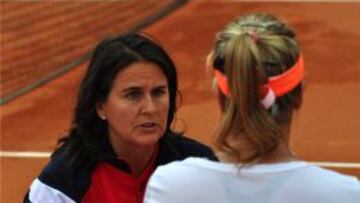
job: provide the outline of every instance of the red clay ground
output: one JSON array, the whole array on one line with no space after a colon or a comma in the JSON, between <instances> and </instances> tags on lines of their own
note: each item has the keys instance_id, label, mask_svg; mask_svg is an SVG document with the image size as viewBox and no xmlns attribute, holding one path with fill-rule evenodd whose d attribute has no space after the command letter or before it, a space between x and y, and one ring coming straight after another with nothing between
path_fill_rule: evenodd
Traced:
<instances>
[{"instance_id":1,"label":"red clay ground","mask_svg":"<svg viewBox=\"0 0 360 203\"><path fill-rule=\"evenodd\" d=\"M79 58L90 51L98 40L132 28L157 13L175 4L174 0L164 0L150 1L135 0L131 1L118 1L114 2L102 1L0 1L1 15L0 19L1 29L1 35L0 39L1 47L1 66L0 73L5 80L0 81L1 88L0 95L2 99L27 86L57 71L75 59Z\"/></svg>"},{"instance_id":2,"label":"red clay ground","mask_svg":"<svg viewBox=\"0 0 360 203\"><path fill-rule=\"evenodd\" d=\"M211 145L213 132L219 119L219 112L214 98L210 90L210 76L205 70L204 65L205 57L211 45L216 31L237 15L255 11L264 11L273 13L282 18L295 27L302 45L303 51L306 61L307 86L302 110L298 114L295 120L292 137L292 145L299 157L312 161L347 162L360 163L360 140L359 136L360 110L358 104L360 89L360 65L359 58L360 48L358 19L360 19L360 3L266 3L203 1L193 1L145 30L160 40L174 58L180 74L180 83L183 96L182 106L178 113L176 127L186 130L187 135ZM85 64L80 67L20 98L2 106L1 111L2 126L1 133L1 150L12 150L50 151L54 148L56 140L66 129L71 119L72 105L77 86L84 70ZM1 202L7 203L20 202L24 193L32 180L46 162L46 159L25 159L1 158ZM360 176L360 169L350 169L332 168L341 172Z\"/></svg>"}]
</instances>

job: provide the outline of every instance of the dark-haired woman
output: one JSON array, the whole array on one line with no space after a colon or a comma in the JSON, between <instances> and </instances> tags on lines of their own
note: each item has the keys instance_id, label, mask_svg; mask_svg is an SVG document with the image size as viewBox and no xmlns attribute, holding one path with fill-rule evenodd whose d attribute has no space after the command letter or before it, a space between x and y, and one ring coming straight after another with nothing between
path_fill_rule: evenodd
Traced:
<instances>
[{"instance_id":1,"label":"dark-haired woman","mask_svg":"<svg viewBox=\"0 0 360 203\"><path fill-rule=\"evenodd\" d=\"M64 203L82 202L91 203L99 202L114 203L142 203L144 191L148 180L156 167L177 160L181 160L190 156L205 157L213 160L217 160L210 148L175 132L170 128L176 109L176 99L178 88L176 70L172 61L162 47L149 38L137 33L130 33L102 41L96 48L87 71L80 87L72 125L68 136L60 140L58 149L53 153L50 162L33 182L23 202Z\"/></svg>"}]
</instances>

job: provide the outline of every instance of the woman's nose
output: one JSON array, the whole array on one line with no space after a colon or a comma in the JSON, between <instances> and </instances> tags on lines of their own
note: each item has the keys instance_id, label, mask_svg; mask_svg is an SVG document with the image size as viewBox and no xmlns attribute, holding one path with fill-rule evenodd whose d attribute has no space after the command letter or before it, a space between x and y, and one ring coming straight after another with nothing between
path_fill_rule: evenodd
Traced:
<instances>
[{"instance_id":1,"label":"woman's nose","mask_svg":"<svg viewBox=\"0 0 360 203\"><path fill-rule=\"evenodd\" d=\"M154 99L149 95L144 98L143 107L143 112L146 113L152 113L156 112L156 107Z\"/></svg>"}]
</instances>

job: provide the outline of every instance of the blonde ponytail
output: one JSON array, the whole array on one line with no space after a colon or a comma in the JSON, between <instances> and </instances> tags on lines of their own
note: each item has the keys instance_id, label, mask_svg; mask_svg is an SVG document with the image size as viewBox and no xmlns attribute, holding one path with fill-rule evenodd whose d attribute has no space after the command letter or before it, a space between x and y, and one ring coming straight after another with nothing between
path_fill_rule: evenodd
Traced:
<instances>
[{"instance_id":1,"label":"blonde ponytail","mask_svg":"<svg viewBox=\"0 0 360 203\"><path fill-rule=\"evenodd\" d=\"M280 108L280 112L271 113L275 109L279 109L278 103L269 111L261 105L260 87L265 83L270 74L277 74L293 64L298 54L298 49L297 44L292 35L278 35L271 29L275 26L277 30L283 33L291 33L288 28L281 23L270 16L262 14L256 14L237 19L226 27L223 31L219 33L215 45L214 54L213 58L221 58L223 62L223 71L227 79L228 85L230 92L230 98L224 97L225 105L222 122L217 133L216 143L220 150L235 158L240 162L247 163L254 163L259 161L265 156L277 148L284 136L280 127L281 121L277 117L283 117L294 109L289 107L293 101L288 100L285 106L289 108ZM279 69L269 73L267 62L274 62L277 66L272 68ZM252 153L242 154L244 150Z\"/></svg>"}]
</instances>

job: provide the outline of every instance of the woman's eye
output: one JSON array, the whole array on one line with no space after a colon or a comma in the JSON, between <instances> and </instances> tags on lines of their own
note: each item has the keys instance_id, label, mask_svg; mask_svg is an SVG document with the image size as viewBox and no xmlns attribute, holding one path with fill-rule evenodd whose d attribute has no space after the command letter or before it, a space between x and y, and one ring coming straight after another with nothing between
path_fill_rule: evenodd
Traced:
<instances>
[{"instance_id":1,"label":"woman's eye","mask_svg":"<svg viewBox=\"0 0 360 203\"><path fill-rule=\"evenodd\" d=\"M162 89L156 89L153 91L153 95L157 97L161 97L161 96L165 95L167 90L164 88L160 88Z\"/></svg>"},{"instance_id":2,"label":"woman's eye","mask_svg":"<svg viewBox=\"0 0 360 203\"><path fill-rule=\"evenodd\" d=\"M141 96L141 92L133 91L135 92L130 92L126 94L125 93L125 98L131 100L136 100L140 98Z\"/></svg>"}]
</instances>

